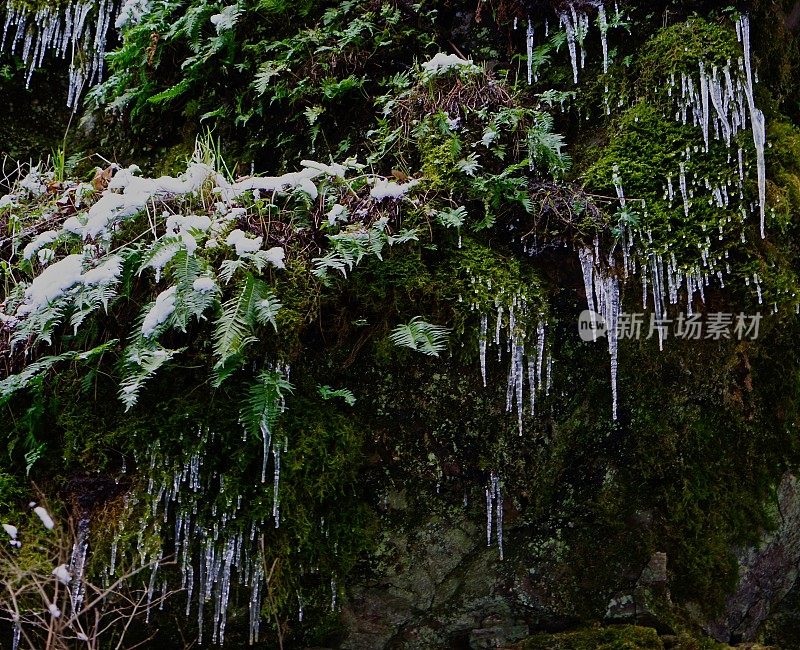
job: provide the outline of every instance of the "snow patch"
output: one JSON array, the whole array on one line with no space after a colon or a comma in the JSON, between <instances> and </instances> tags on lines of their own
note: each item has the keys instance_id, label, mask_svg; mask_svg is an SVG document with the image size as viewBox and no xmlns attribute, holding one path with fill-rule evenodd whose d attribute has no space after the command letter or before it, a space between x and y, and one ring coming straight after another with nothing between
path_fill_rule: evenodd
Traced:
<instances>
[{"instance_id":1,"label":"snow patch","mask_svg":"<svg viewBox=\"0 0 800 650\"><path fill-rule=\"evenodd\" d=\"M217 286L213 279L209 277L201 277L196 279L195 279L192 286L195 291L202 293L207 293L215 291L217 288Z\"/></svg>"},{"instance_id":2,"label":"snow patch","mask_svg":"<svg viewBox=\"0 0 800 650\"><path fill-rule=\"evenodd\" d=\"M50 230L39 234L33 241L26 245L23 251L23 258L26 260L30 260L40 249L56 240L58 236L59 232Z\"/></svg>"},{"instance_id":3,"label":"snow patch","mask_svg":"<svg viewBox=\"0 0 800 650\"><path fill-rule=\"evenodd\" d=\"M44 507L40 506L33 507L34 512L39 518L46 529L51 530L54 528L54 522L50 515Z\"/></svg>"},{"instance_id":4,"label":"snow patch","mask_svg":"<svg viewBox=\"0 0 800 650\"><path fill-rule=\"evenodd\" d=\"M155 303L145 317L142 326L142 336L148 338L152 336L156 329L160 324L164 323L174 310L175 304L176 287L173 286L161 292L157 297Z\"/></svg>"},{"instance_id":5,"label":"snow patch","mask_svg":"<svg viewBox=\"0 0 800 650\"><path fill-rule=\"evenodd\" d=\"M246 233L239 229L234 229L228 236L225 243L230 246L235 247L236 253L240 256L247 253L254 253L260 249L263 241L263 237L249 238Z\"/></svg>"},{"instance_id":6,"label":"snow patch","mask_svg":"<svg viewBox=\"0 0 800 650\"><path fill-rule=\"evenodd\" d=\"M412 180L404 184L400 184L382 179L377 179L374 184L370 192L370 196L375 200L380 201L389 198L395 200L402 198L408 191L419 183L419 179Z\"/></svg>"},{"instance_id":7,"label":"snow patch","mask_svg":"<svg viewBox=\"0 0 800 650\"><path fill-rule=\"evenodd\" d=\"M453 68L462 69L466 71L475 71L478 69L471 59L464 59L454 54L437 53L428 61L422 64L422 68L424 72L430 75L437 75L448 71Z\"/></svg>"}]
</instances>

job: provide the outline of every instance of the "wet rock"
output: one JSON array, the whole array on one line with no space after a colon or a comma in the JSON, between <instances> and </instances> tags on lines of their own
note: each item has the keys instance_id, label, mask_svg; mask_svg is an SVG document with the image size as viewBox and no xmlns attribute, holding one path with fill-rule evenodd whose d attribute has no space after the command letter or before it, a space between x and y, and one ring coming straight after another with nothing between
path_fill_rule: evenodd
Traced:
<instances>
[{"instance_id":1,"label":"wet rock","mask_svg":"<svg viewBox=\"0 0 800 650\"><path fill-rule=\"evenodd\" d=\"M664 621L661 612L667 611L672 605L668 588L667 559L666 553L656 552L651 557L648 563L642 571L632 593L619 595L611 599L606 610L605 621L609 623L634 623L640 626L653 628L661 634L670 635L674 633L669 624Z\"/></svg>"},{"instance_id":2,"label":"wet rock","mask_svg":"<svg viewBox=\"0 0 800 650\"><path fill-rule=\"evenodd\" d=\"M726 601L724 616L706 626L706 631L719 641L726 642L754 641L761 625L773 609L791 590L798 578L800 558L800 486L794 476L788 473L783 477L778 490L778 527L774 532L765 534L759 546L737 551L740 568L740 577L737 589Z\"/></svg>"}]
</instances>

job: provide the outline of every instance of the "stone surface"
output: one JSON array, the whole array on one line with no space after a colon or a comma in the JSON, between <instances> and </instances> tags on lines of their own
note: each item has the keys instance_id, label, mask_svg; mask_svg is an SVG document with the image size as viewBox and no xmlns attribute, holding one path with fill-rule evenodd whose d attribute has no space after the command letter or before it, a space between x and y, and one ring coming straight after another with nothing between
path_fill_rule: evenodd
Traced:
<instances>
[{"instance_id":1,"label":"stone surface","mask_svg":"<svg viewBox=\"0 0 800 650\"><path fill-rule=\"evenodd\" d=\"M783 477L778 490L778 527L774 532L765 534L759 546L740 550L737 554L740 566L740 577L737 589L726 601L724 615L707 626L707 631L719 641L728 642L754 641L761 625L780 601L791 591L798 578L800 558L800 486L795 476L788 473Z\"/></svg>"}]
</instances>

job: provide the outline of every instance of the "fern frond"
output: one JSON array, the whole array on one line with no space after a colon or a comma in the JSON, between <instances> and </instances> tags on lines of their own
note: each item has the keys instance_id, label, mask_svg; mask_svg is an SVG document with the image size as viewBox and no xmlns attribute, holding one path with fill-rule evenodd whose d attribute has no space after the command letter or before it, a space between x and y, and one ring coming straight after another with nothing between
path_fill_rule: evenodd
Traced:
<instances>
[{"instance_id":1,"label":"fern frond","mask_svg":"<svg viewBox=\"0 0 800 650\"><path fill-rule=\"evenodd\" d=\"M135 343L128 346L123 353L122 374L119 396L127 411L136 404L140 392L145 382L153 376L158 370L172 359L177 354L183 352L186 348L174 349L167 349L156 343L141 339Z\"/></svg>"},{"instance_id":2,"label":"fern frond","mask_svg":"<svg viewBox=\"0 0 800 650\"><path fill-rule=\"evenodd\" d=\"M342 399L350 406L354 406L356 399L351 390L345 388L341 389L333 389L327 385L320 385L317 387L319 393L323 400L329 400L337 397Z\"/></svg>"},{"instance_id":3,"label":"fern frond","mask_svg":"<svg viewBox=\"0 0 800 650\"><path fill-rule=\"evenodd\" d=\"M401 347L406 347L430 356L436 356L445 349L449 333L449 329L445 327L428 323L417 316L408 323L397 326L389 336L392 343Z\"/></svg>"},{"instance_id":4,"label":"fern frond","mask_svg":"<svg viewBox=\"0 0 800 650\"><path fill-rule=\"evenodd\" d=\"M277 314L283 306L273 292L267 290L264 297L255 304L255 315L258 322L264 325L268 323L272 325L277 333L277 324L275 319Z\"/></svg>"},{"instance_id":5,"label":"fern frond","mask_svg":"<svg viewBox=\"0 0 800 650\"><path fill-rule=\"evenodd\" d=\"M248 390L248 394L240 411L240 421L248 432L258 435L266 436L270 434L284 406L285 393L292 393L294 386L286 380L280 371L262 371Z\"/></svg>"},{"instance_id":6,"label":"fern frond","mask_svg":"<svg viewBox=\"0 0 800 650\"><path fill-rule=\"evenodd\" d=\"M246 346L256 340L251 331L253 324L259 320L258 310L257 306L271 295L265 283L251 275L248 275L236 296L224 303L222 313L215 325L214 337L214 354L217 359L214 367L215 371L224 369L234 357L239 357ZM221 379L218 374L217 383Z\"/></svg>"}]
</instances>

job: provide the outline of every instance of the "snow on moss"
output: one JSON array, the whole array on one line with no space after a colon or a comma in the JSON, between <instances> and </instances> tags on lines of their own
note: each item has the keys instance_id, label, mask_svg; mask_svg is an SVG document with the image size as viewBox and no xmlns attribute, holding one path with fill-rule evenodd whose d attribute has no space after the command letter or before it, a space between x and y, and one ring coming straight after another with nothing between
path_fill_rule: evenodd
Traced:
<instances>
[{"instance_id":1,"label":"snow on moss","mask_svg":"<svg viewBox=\"0 0 800 650\"><path fill-rule=\"evenodd\" d=\"M47 510L41 506L37 506L33 508L34 512L39 518L46 529L51 530L54 528L54 522Z\"/></svg>"}]
</instances>

